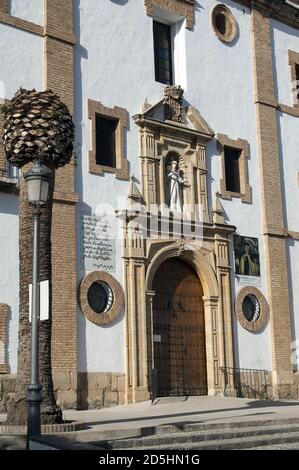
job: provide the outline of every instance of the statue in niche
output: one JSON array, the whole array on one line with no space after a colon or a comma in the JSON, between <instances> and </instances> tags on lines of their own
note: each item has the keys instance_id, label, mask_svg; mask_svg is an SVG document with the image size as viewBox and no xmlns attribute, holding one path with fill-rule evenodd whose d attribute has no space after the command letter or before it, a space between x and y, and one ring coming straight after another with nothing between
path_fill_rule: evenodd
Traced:
<instances>
[{"instance_id":1,"label":"statue in niche","mask_svg":"<svg viewBox=\"0 0 299 470\"><path fill-rule=\"evenodd\" d=\"M176 211L183 211L183 201L182 192L184 181L178 169L178 162L175 160L171 160L171 169L167 176L168 200L168 205L171 210Z\"/></svg>"},{"instance_id":2,"label":"statue in niche","mask_svg":"<svg viewBox=\"0 0 299 470\"><path fill-rule=\"evenodd\" d=\"M183 96L184 90L179 86L174 85L172 86L166 86L164 90L164 101L163 101L165 109L165 119L180 123L184 122L182 101L183 103Z\"/></svg>"}]
</instances>

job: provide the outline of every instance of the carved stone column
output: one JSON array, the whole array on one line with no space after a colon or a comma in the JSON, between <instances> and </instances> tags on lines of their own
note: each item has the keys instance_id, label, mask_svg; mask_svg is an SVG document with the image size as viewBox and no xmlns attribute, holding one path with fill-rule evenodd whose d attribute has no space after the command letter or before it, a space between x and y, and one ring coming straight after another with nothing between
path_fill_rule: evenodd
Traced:
<instances>
[{"instance_id":1,"label":"carved stone column","mask_svg":"<svg viewBox=\"0 0 299 470\"><path fill-rule=\"evenodd\" d=\"M233 341L232 310L231 294L230 275L230 268L228 260L228 240L216 235L215 246L217 262L217 272L220 294L220 312L222 328L222 342L223 354L221 366L227 368L230 373L224 374L223 378L224 380L223 389L225 389L225 394L229 396L236 396L233 377L234 360Z\"/></svg>"},{"instance_id":2,"label":"carved stone column","mask_svg":"<svg viewBox=\"0 0 299 470\"><path fill-rule=\"evenodd\" d=\"M206 346L207 372L208 391L208 395L217 395L222 393L221 386L221 380L219 368L223 359L223 353L219 344L219 337L221 334L221 327L220 329L221 318L219 318L218 304L219 300L218 297L203 297L205 313L205 324Z\"/></svg>"},{"instance_id":3,"label":"carved stone column","mask_svg":"<svg viewBox=\"0 0 299 470\"><path fill-rule=\"evenodd\" d=\"M130 225L134 223L129 220L126 230L124 254L125 262L126 304L126 403L148 400L149 396L148 375L147 336L148 333L146 310L145 281L145 270L144 241L141 234L139 236Z\"/></svg>"}]
</instances>

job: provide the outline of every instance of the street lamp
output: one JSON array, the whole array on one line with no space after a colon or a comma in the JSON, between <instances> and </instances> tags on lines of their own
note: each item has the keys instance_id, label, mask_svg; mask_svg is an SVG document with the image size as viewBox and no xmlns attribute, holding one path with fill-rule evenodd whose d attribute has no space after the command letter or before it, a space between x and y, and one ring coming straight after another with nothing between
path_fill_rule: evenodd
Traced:
<instances>
[{"instance_id":1,"label":"street lamp","mask_svg":"<svg viewBox=\"0 0 299 470\"><path fill-rule=\"evenodd\" d=\"M33 249L33 264L32 287L31 324L31 354L30 383L28 387L27 401L28 407L27 448L29 444L29 437L40 435L41 431L40 406L42 401L42 395L41 393L42 387L39 381L39 332L40 310L40 296L39 273L40 251L40 208L47 202L52 172L38 160L35 160L32 167L24 176L26 184L29 204L34 205L34 226Z\"/></svg>"}]
</instances>

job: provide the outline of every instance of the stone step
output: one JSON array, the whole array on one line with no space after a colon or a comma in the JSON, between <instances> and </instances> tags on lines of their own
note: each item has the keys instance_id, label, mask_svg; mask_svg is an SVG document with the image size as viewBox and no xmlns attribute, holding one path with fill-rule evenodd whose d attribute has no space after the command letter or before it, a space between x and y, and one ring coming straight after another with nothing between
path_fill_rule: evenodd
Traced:
<instances>
[{"instance_id":1,"label":"stone step","mask_svg":"<svg viewBox=\"0 0 299 470\"><path fill-rule=\"evenodd\" d=\"M253 426L244 426L231 428L229 427L224 427L216 429L202 429L198 431L197 428L191 429L193 427L188 425L180 432L135 438L110 440L105 442L103 441L93 441L92 444L101 446L102 448L113 449L147 448L155 446L191 443L196 443L219 440L227 440L245 437L279 434L299 433L299 423L294 423L290 424L286 423L284 424Z\"/></svg>"},{"instance_id":2,"label":"stone step","mask_svg":"<svg viewBox=\"0 0 299 470\"><path fill-rule=\"evenodd\" d=\"M218 439L209 441L191 442L165 444L153 446L146 446L146 450L242 450L250 450L259 448L261 450L270 449L274 446L279 446L280 449L282 445L292 444L293 446L297 443L297 447L292 448L299 448L299 432L287 433L265 434L258 436L247 436L230 439ZM141 447L133 447L129 450L137 450ZM126 450L129 448L125 447L124 448L120 448L117 450Z\"/></svg>"},{"instance_id":3,"label":"stone step","mask_svg":"<svg viewBox=\"0 0 299 470\"><path fill-rule=\"evenodd\" d=\"M15 436L11 435L11 436L2 435L1 437L0 435L0 450L5 450L15 448L25 449L26 447L26 437L24 436Z\"/></svg>"}]
</instances>

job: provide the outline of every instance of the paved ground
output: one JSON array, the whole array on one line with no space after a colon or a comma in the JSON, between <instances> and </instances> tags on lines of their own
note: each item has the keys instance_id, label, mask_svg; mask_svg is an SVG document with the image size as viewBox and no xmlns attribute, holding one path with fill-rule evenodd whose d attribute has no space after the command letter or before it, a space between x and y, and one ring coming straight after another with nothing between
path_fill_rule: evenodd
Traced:
<instances>
[{"instance_id":1,"label":"paved ground","mask_svg":"<svg viewBox=\"0 0 299 470\"><path fill-rule=\"evenodd\" d=\"M173 398L167 398L157 399L153 405L149 402L121 406L99 410L77 411L64 411L64 419L69 420L83 421L88 424L89 430L104 431L120 430L156 426L169 423L192 423L196 422L207 423L211 423L232 421L266 419L278 419L299 417L299 401L271 401L221 397L217 397L201 396L203 397Z\"/></svg>"}]
</instances>

